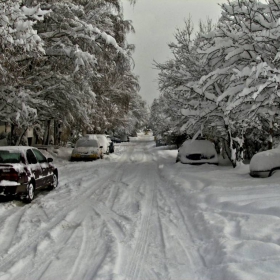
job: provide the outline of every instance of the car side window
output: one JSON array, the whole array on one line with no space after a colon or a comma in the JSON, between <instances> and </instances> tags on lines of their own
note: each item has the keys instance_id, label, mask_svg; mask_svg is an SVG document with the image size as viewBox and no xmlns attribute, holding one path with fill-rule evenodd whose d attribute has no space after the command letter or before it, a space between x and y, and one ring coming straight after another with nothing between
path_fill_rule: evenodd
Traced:
<instances>
[{"instance_id":1,"label":"car side window","mask_svg":"<svg viewBox=\"0 0 280 280\"><path fill-rule=\"evenodd\" d=\"M43 163L47 162L47 161L46 157L39 151L34 149L32 150L36 157L39 163Z\"/></svg>"},{"instance_id":2,"label":"car side window","mask_svg":"<svg viewBox=\"0 0 280 280\"><path fill-rule=\"evenodd\" d=\"M31 149L28 149L26 153L27 160L29 164L36 164L37 162L37 160L34 154Z\"/></svg>"}]
</instances>

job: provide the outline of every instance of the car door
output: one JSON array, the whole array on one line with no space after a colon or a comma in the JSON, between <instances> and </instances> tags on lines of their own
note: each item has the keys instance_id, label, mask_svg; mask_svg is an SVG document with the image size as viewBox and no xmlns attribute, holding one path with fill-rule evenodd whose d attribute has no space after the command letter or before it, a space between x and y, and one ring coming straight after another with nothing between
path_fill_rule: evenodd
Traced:
<instances>
[{"instance_id":1,"label":"car door","mask_svg":"<svg viewBox=\"0 0 280 280\"><path fill-rule=\"evenodd\" d=\"M50 166L48 162L46 157L38 150L36 149L32 149L32 150L36 157L41 167L42 171L42 183L45 187L46 186L51 183L52 179L52 171Z\"/></svg>"},{"instance_id":2,"label":"car door","mask_svg":"<svg viewBox=\"0 0 280 280\"><path fill-rule=\"evenodd\" d=\"M36 188L39 188L43 186L44 182L43 178L41 165L39 163L35 155L30 148L26 152L26 156L28 163L28 167L30 168L31 172L33 175L36 182Z\"/></svg>"}]
</instances>

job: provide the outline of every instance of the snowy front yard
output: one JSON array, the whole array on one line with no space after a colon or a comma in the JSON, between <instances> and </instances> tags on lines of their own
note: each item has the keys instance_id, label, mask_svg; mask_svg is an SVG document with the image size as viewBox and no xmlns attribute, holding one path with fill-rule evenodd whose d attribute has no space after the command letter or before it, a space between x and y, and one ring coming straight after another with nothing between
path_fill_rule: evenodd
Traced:
<instances>
[{"instance_id":1,"label":"snowy front yard","mask_svg":"<svg viewBox=\"0 0 280 280\"><path fill-rule=\"evenodd\" d=\"M116 152L102 160L90 162L69 162L62 158L54 158L59 170L59 186L55 191L39 193L30 205L26 205L19 201L1 201L0 209L0 279L117 279L169 279L180 280L211 279L215 280L252 279L279 279L280 269L280 194L279 173L264 179L257 179L249 177L249 167L245 166L234 169L229 166L214 166L210 165L192 166L175 163L177 151L155 146L149 137L142 136L127 143L123 143L116 147Z\"/></svg>"}]
</instances>

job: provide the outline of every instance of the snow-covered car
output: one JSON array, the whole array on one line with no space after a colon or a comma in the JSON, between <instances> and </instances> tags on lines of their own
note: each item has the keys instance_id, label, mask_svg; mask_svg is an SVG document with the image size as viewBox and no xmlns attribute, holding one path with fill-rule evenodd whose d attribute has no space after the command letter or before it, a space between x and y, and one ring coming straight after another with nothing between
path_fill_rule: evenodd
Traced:
<instances>
[{"instance_id":1,"label":"snow-covered car","mask_svg":"<svg viewBox=\"0 0 280 280\"><path fill-rule=\"evenodd\" d=\"M179 162L187 164L193 164L195 165L208 163L210 164L214 164L218 165L218 157L213 143L207 140L186 140L179 149L177 155L176 162Z\"/></svg>"},{"instance_id":2,"label":"snow-covered car","mask_svg":"<svg viewBox=\"0 0 280 280\"><path fill-rule=\"evenodd\" d=\"M4 146L0 148L0 195L7 196L17 196L26 202L31 202L34 197L34 191L44 187L48 187L51 189L55 189L58 184L58 171L52 162L53 162L53 158L47 158L36 148L28 146Z\"/></svg>"},{"instance_id":3,"label":"snow-covered car","mask_svg":"<svg viewBox=\"0 0 280 280\"><path fill-rule=\"evenodd\" d=\"M71 157L71 161L82 160L87 160L102 159L103 157L103 147L102 145L97 138L93 137L81 137L76 143L75 147L72 152Z\"/></svg>"},{"instance_id":4,"label":"snow-covered car","mask_svg":"<svg viewBox=\"0 0 280 280\"><path fill-rule=\"evenodd\" d=\"M110 152L109 148L110 146L109 140L107 139L107 135L105 134L87 134L82 138L97 139L102 147L102 150L103 154L107 154L107 156Z\"/></svg>"},{"instance_id":5,"label":"snow-covered car","mask_svg":"<svg viewBox=\"0 0 280 280\"><path fill-rule=\"evenodd\" d=\"M250 175L253 177L260 177L264 178L266 177L270 177L275 171L280 169L280 147L277 148L260 152L254 155L251 160L250 163Z\"/></svg>"}]
</instances>

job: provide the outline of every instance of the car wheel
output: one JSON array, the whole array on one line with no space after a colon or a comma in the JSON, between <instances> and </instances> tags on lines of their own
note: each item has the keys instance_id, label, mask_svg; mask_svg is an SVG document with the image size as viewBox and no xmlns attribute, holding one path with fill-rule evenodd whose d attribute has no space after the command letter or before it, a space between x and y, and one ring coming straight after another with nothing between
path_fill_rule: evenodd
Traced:
<instances>
[{"instance_id":1,"label":"car wheel","mask_svg":"<svg viewBox=\"0 0 280 280\"><path fill-rule=\"evenodd\" d=\"M34 186L32 182L30 182L27 187L27 193L25 199L24 197L24 201L27 203L30 203L34 198Z\"/></svg>"},{"instance_id":2,"label":"car wheel","mask_svg":"<svg viewBox=\"0 0 280 280\"><path fill-rule=\"evenodd\" d=\"M53 181L51 185L50 186L51 191L52 189L56 189L58 185L58 178L57 174L53 173Z\"/></svg>"}]
</instances>

